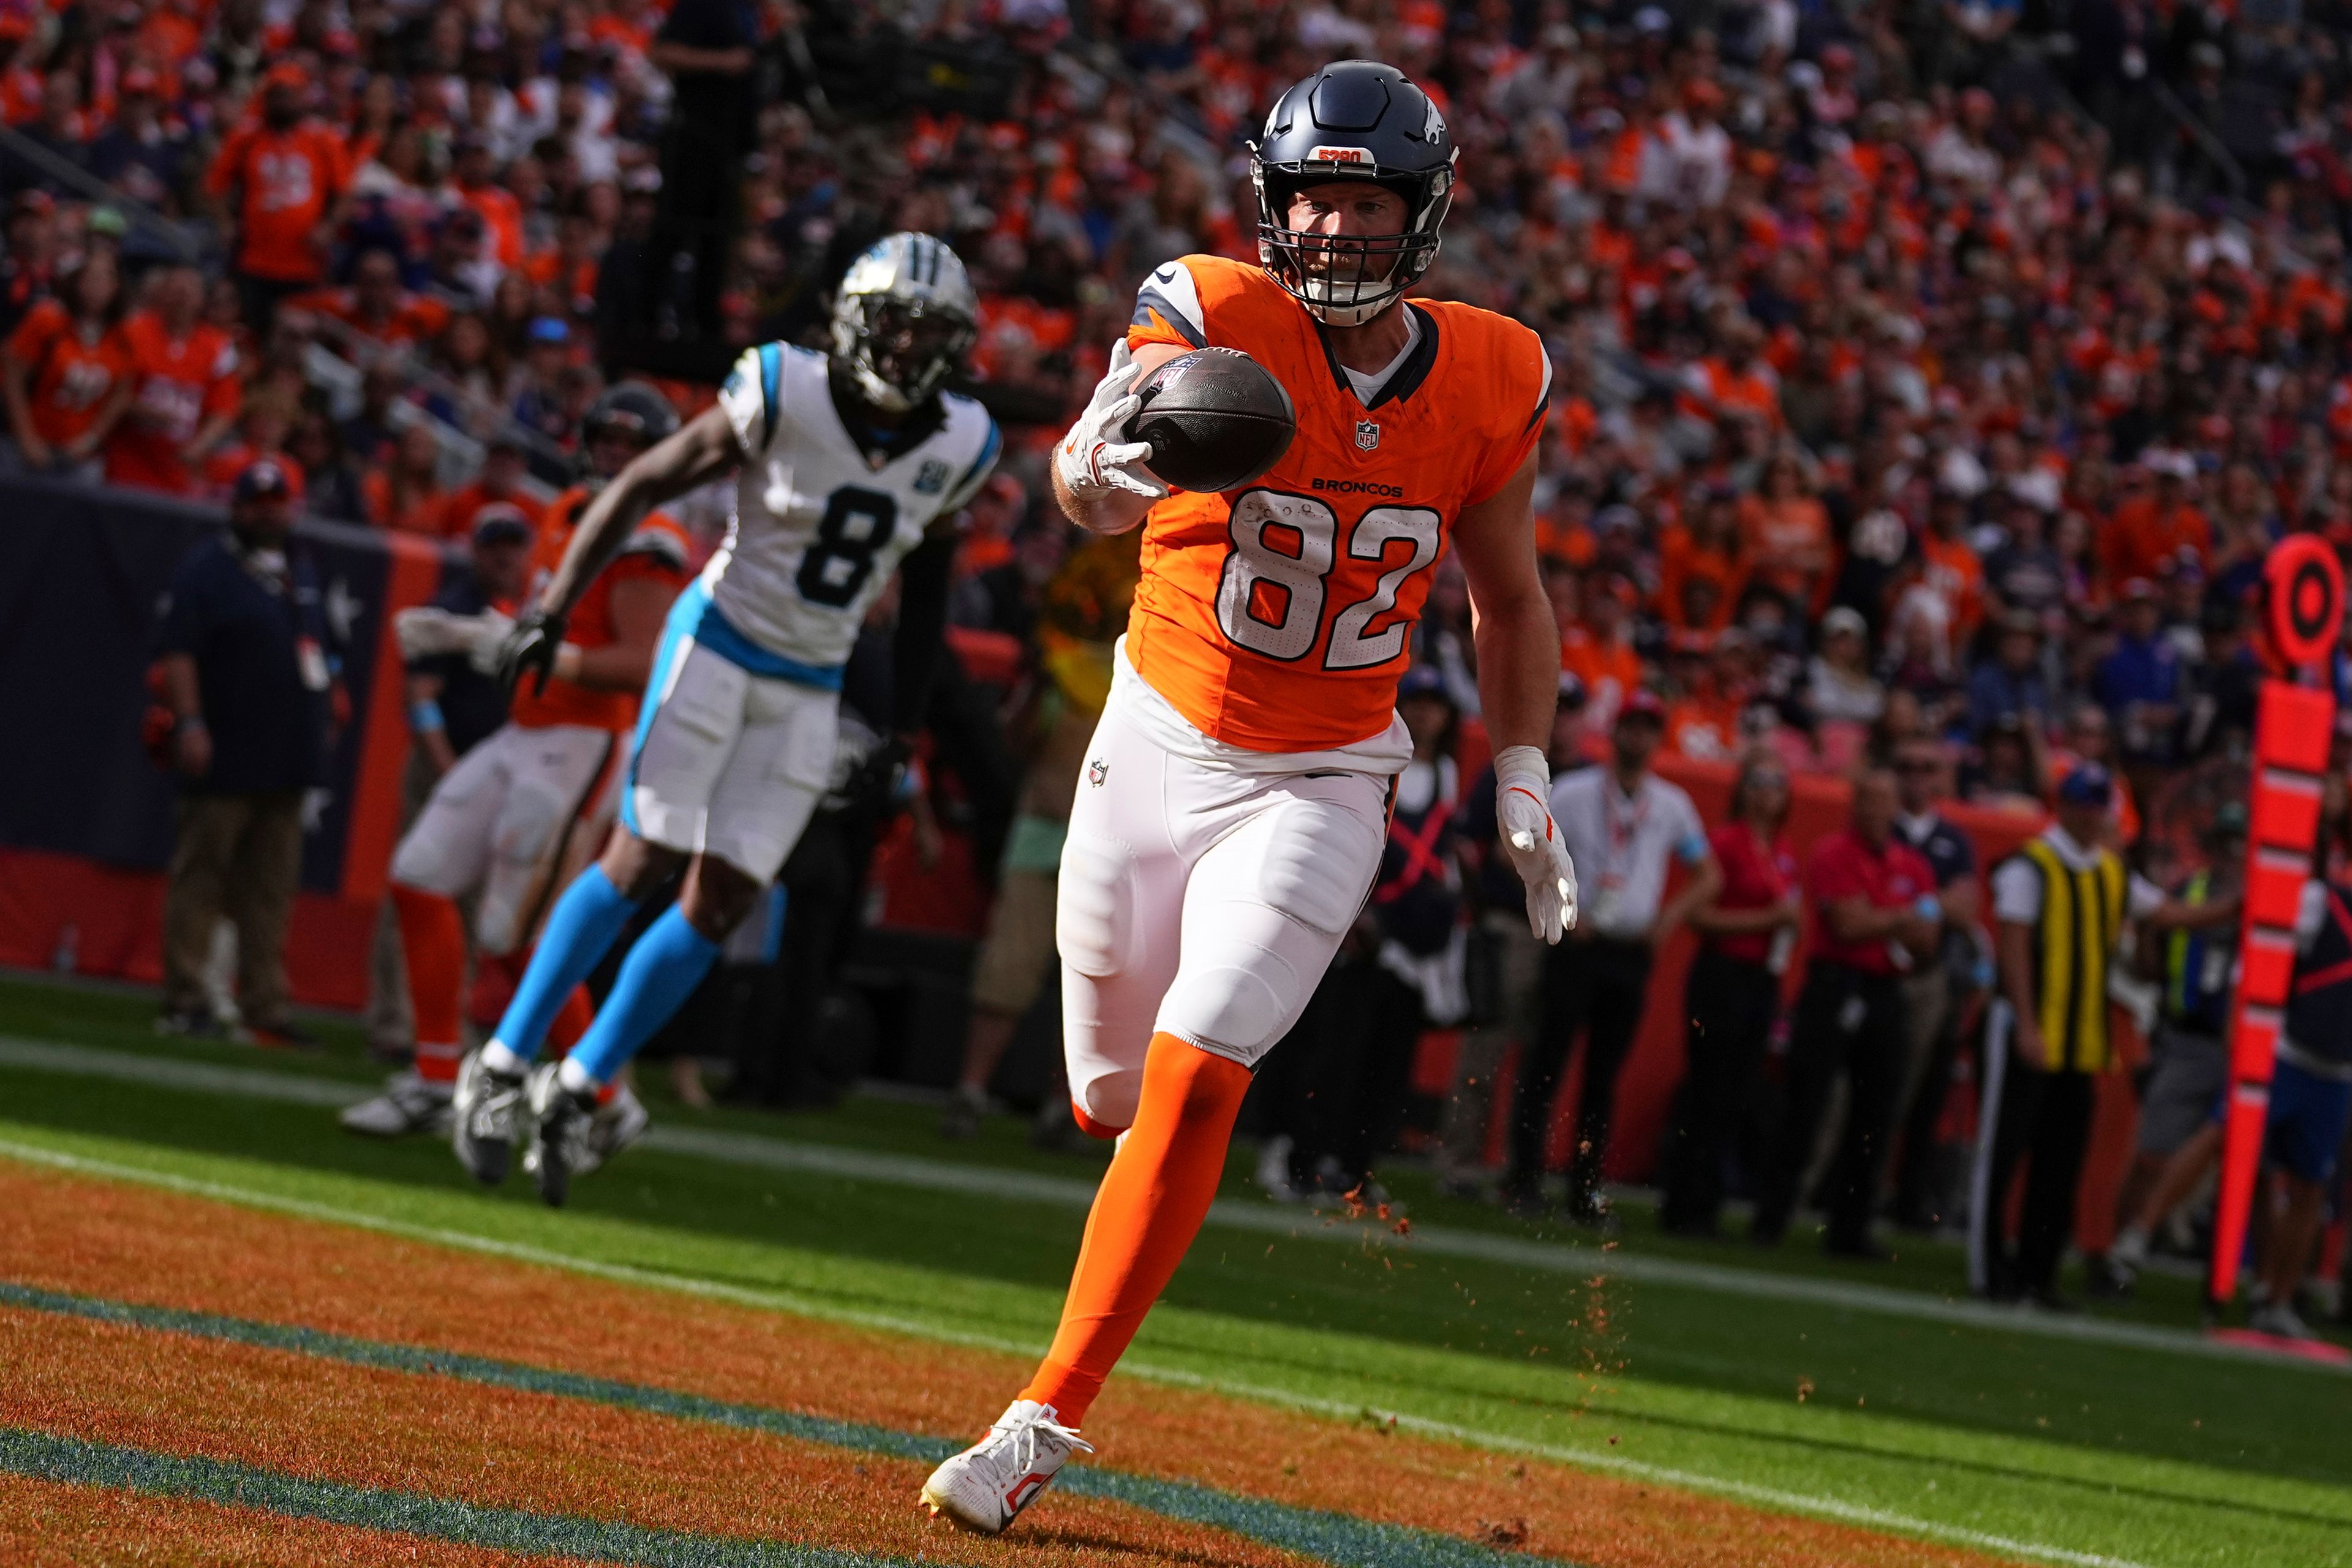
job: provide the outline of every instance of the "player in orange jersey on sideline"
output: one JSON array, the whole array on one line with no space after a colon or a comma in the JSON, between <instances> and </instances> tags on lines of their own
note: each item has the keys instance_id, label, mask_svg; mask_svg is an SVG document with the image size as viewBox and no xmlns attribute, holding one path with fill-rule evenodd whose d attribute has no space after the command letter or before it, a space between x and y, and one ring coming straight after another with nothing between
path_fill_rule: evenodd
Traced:
<instances>
[{"instance_id":1,"label":"player in orange jersey on sideline","mask_svg":"<svg viewBox=\"0 0 2352 1568\"><path fill-rule=\"evenodd\" d=\"M1434 258L1454 182L1454 148L1436 105L1392 67L1355 60L1328 67L1283 95L1254 149L1261 267L1196 255L1160 267L1142 286L1132 327L1055 462L1055 497L1072 520L1098 533L1144 527L1140 575L1108 702L1089 749L1061 861L1057 912L1068 1078L1080 1125L1120 1144L1096 1197L1057 1335L1036 1375L977 1445L940 1464L922 1490L926 1502L966 1528L995 1534L1045 1490L1073 1450L1090 1405L1190 1245L1214 1195L1234 1118L1256 1063L1297 1019L1366 899L1381 858L1390 795L1411 745L1393 704L1413 622L1449 542L1460 556L1474 602L1482 708L1495 744L1502 849L1527 885L1530 926L1552 942L1575 921L1574 875L1546 805L1560 641L1538 570L1530 497L1551 372L1541 343L1528 329L1466 304L1403 299ZM1298 414L1297 438L1264 479L1225 494L1171 493L1123 433L1140 377L1202 345L1243 350L1286 387Z\"/></svg>"},{"instance_id":2,"label":"player in orange jersey on sideline","mask_svg":"<svg viewBox=\"0 0 2352 1568\"><path fill-rule=\"evenodd\" d=\"M523 683L513 691L508 723L467 752L442 779L394 854L390 879L415 1016L415 1067L394 1077L382 1095L343 1112L346 1128L377 1137L438 1131L445 1125L459 1064L465 934L457 900L478 892L472 929L480 961L502 965L519 979L528 945L576 849L593 850L617 807L626 747L660 631L686 577L689 549L684 531L665 513L649 514L582 597L544 689ZM555 572L590 500L634 458L676 429L676 411L644 383L623 382L605 392L583 422L587 477L549 503L532 551L532 594ZM475 616L450 616L430 608L403 612L398 626L406 657L464 652L487 674L514 622L497 608ZM620 1089L591 1133L596 1154L606 1155L644 1128L644 1109ZM590 1018L583 994L571 992L552 1034L562 1046L575 1040ZM411 713L413 730L437 728L442 716L431 710Z\"/></svg>"}]
</instances>

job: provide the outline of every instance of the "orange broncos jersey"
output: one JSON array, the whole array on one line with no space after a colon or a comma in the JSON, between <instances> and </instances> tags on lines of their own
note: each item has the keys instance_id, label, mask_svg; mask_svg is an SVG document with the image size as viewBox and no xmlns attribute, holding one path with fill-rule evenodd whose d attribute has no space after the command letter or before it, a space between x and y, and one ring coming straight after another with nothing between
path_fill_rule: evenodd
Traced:
<instances>
[{"instance_id":1,"label":"orange broncos jersey","mask_svg":"<svg viewBox=\"0 0 2352 1568\"><path fill-rule=\"evenodd\" d=\"M1368 406L1357 398L1308 311L1255 265L1197 255L1163 266L1142 285L1128 343L1244 350L1287 389L1298 415L1297 437L1276 468L1246 488L1223 493L1179 492L1155 504L1147 517L1128 636L1128 655L1140 675L1202 733L1236 746L1268 752L1309 752L1366 741L1388 730L1412 626L1459 510L1500 491L1537 445L1549 393L1549 362L1534 332L1500 316L1460 303L1413 300L1421 340Z\"/></svg>"},{"instance_id":2,"label":"orange broncos jersey","mask_svg":"<svg viewBox=\"0 0 2352 1568\"><path fill-rule=\"evenodd\" d=\"M130 368L129 352L120 333L93 327L86 331L55 299L37 302L6 342L6 353L28 372L27 399L33 429L47 444L62 447L85 436L96 422L102 405Z\"/></svg>"},{"instance_id":3,"label":"orange broncos jersey","mask_svg":"<svg viewBox=\"0 0 2352 1568\"><path fill-rule=\"evenodd\" d=\"M584 648L606 646L616 638L611 616L611 593L616 582L648 577L667 584L674 592L685 584L690 545L682 529L665 513L654 512L642 521L616 557L596 576L573 609L564 638ZM532 682L519 682L510 700L509 720L522 729L570 724L624 731L635 723L640 696L635 690L592 689L572 681L551 678L543 691L534 691ZM577 523L593 493L586 486L572 486L547 506L534 545L529 598L534 598L562 561Z\"/></svg>"}]
</instances>

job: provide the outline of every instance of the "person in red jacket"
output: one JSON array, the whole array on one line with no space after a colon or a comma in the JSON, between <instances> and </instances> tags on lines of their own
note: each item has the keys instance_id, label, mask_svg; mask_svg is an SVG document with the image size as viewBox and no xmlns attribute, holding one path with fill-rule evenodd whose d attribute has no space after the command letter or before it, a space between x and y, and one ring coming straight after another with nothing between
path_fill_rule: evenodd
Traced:
<instances>
[{"instance_id":1,"label":"person in red jacket","mask_svg":"<svg viewBox=\"0 0 2352 1568\"><path fill-rule=\"evenodd\" d=\"M1811 925L1806 976L1792 1017L1786 1106L1776 1158L1760 1180L1753 1226L1757 1242L1775 1245L1790 1225L1835 1078L1845 1072L1851 1091L1837 1156L1825 1180L1823 1203L1830 1215L1823 1246L1832 1255L1868 1258L1885 1257L1870 1235L1879 1175L1906 1055L1901 977L1934 953L1944 917L1934 872L1923 855L1894 831L1900 798L1893 773L1872 766L1854 776L1849 826L1815 843L1805 866L1803 889Z\"/></svg>"},{"instance_id":2,"label":"person in red jacket","mask_svg":"<svg viewBox=\"0 0 2352 1568\"><path fill-rule=\"evenodd\" d=\"M201 273L191 264L168 266L155 282L152 306L131 316L120 329L130 368L101 423L111 424L105 449L106 482L186 495L194 490L196 467L234 425L242 396L236 350L228 333L200 320L204 287Z\"/></svg>"},{"instance_id":3,"label":"person in red jacket","mask_svg":"<svg viewBox=\"0 0 2352 1568\"><path fill-rule=\"evenodd\" d=\"M352 176L343 142L331 129L304 113L310 77L299 64L281 60L264 77L262 116L229 133L206 176L205 189L215 197L235 196L238 241L234 266L249 328L266 333L280 300L319 284L325 275L329 239Z\"/></svg>"}]
</instances>

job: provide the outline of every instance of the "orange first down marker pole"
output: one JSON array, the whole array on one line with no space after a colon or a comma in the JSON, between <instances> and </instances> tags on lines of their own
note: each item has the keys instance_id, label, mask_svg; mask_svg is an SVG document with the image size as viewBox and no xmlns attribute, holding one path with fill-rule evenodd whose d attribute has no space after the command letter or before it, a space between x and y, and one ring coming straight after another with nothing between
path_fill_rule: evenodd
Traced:
<instances>
[{"instance_id":1,"label":"orange first down marker pole","mask_svg":"<svg viewBox=\"0 0 2352 1568\"><path fill-rule=\"evenodd\" d=\"M2277 664L2313 684L2271 678L2262 685L2255 732L2239 982L2232 1005L2229 1095L2224 1123L2223 1156L2208 1288L2210 1302L2225 1305L2234 1295L2264 1136L2275 1047L2292 981L2295 950L2294 925L2304 883L2310 877L2336 705L2321 672L2335 646L2344 609L2344 578L2335 553L2315 535L2303 534L2282 541L2265 562L2266 629Z\"/></svg>"}]
</instances>

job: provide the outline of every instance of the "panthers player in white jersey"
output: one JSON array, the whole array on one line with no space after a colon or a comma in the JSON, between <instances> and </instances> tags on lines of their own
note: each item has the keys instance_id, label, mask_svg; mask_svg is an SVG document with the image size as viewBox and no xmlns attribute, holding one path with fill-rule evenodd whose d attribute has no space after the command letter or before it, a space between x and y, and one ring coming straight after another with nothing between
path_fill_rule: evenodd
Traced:
<instances>
[{"instance_id":1,"label":"panthers player in white jersey","mask_svg":"<svg viewBox=\"0 0 2352 1568\"><path fill-rule=\"evenodd\" d=\"M940 389L976 336L977 302L961 263L935 237L904 232L885 238L853 262L836 297L829 356L772 342L744 353L713 407L632 463L590 504L561 567L502 650L505 679L545 679L569 609L647 510L740 468L731 531L698 581L679 596L656 656L625 782L620 821L602 858L566 889L499 1033L463 1065L454 1104L454 1142L460 1158L485 1181L503 1173L523 1104L530 1109L531 1144L524 1158L547 1202L562 1203L598 1091L691 993L797 840L830 780L842 672L863 618L904 561L902 598L895 645L894 738L869 769L894 773L921 714L943 639L954 519L992 472L1002 440L979 404ZM634 943L593 1025L562 1063L529 1068L560 1000L594 967L641 901L689 858L680 899Z\"/></svg>"}]
</instances>

